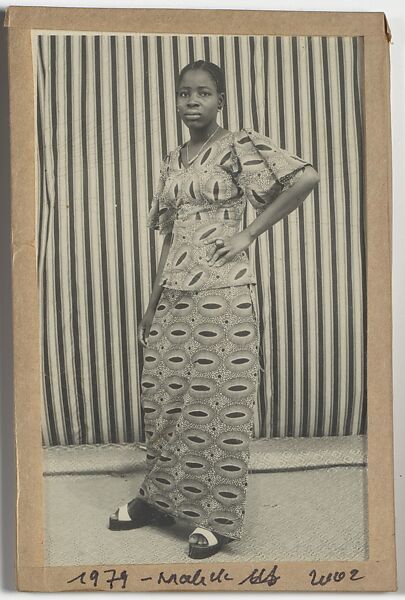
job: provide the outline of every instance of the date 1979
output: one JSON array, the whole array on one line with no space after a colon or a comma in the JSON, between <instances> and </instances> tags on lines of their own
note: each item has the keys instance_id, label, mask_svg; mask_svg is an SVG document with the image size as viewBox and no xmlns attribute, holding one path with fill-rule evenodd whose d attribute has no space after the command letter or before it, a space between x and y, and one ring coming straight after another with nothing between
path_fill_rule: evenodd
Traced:
<instances>
[{"instance_id":1,"label":"date 1979","mask_svg":"<svg viewBox=\"0 0 405 600\"><path fill-rule=\"evenodd\" d=\"M66 583L72 583L78 581L85 586L92 582L93 587L97 587L102 582L99 580L105 576L104 582L110 585L109 586L110 590L114 589L114 584L121 584L121 589L125 589L128 577L128 573L124 570L118 573L116 569L107 569L103 571L99 571L94 569L87 576L87 572L85 571L81 573L77 576Z\"/></svg>"}]
</instances>

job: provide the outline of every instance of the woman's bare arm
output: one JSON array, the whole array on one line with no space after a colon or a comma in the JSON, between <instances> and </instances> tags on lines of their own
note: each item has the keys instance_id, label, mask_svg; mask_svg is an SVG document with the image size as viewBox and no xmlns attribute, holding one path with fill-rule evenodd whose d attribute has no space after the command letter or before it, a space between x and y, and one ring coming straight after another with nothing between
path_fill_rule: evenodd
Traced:
<instances>
[{"instance_id":1,"label":"woman's bare arm","mask_svg":"<svg viewBox=\"0 0 405 600\"><path fill-rule=\"evenodd\" d=\"M162 292L163 286L158 283L160 281L166 262L172 240L172 233L171 231L167 233L166 232L161 252L157 271L151 294L149 301L147 310L154 314Z\"/></svg>"},{"instance_id":2,"label":"woman's bare arm","mask_svg":"<svg viewBox=\"0 0 405 600\"><path fill-rule=\"evenodd\" d=\"M319 182L319 175L312 166L308 165L304 168L302 175L295 184L281 193L251 224L246 228L251 238L252 242L262 233L267 230L294 210L300 205Z\"/></svg>"},{"instance_id":3,"label":"woman's bare arm","mask_svg":"<svg viewBox=\"0 0 405 600\"><path fill-rule=\"evenodd\" d=\"M167 232L165 236L159 261L159 263L148 306L138 326L138 340L142 346L146 347L150 329L159 300L164 286L159 283L165 266L172 239L172 232Z\"/></svg>"}]
</instances>

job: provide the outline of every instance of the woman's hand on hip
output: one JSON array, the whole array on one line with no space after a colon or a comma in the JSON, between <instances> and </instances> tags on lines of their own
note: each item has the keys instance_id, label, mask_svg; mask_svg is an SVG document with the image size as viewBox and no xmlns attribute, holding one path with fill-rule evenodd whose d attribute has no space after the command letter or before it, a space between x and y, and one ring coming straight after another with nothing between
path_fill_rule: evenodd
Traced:
<instances>
[{"instance_id":1,"label":"woman's hand on hip","mask_svg":"<svg viewBox=\"0 0 405 600\"><path fill-rule=\"evenodd\" d=\"M152 323L154 314L154 310L150 309L147 309L139 324L138 329L138 341L143 347L147 347L147 342L149 335L150 328Z\"/></svg>"},{"instance_id":2,"label":"woman's hand on hip","mask_svg":"<svg viewBox=\"0 0 405 600\"><path fill-rule=\"evenodd\" d=\"M225 244L221 247L217 247L215 243L215 239L223 239L221 238L216 238L211 240L207 240L205 243L212 245L212 254L210 259L208 259L208 264L211 266L221 266L232 259L232 258L245 249L252 243L253 239L250 233L246 228L231 237L223 240Z\"/></svg>"}]
</instances>

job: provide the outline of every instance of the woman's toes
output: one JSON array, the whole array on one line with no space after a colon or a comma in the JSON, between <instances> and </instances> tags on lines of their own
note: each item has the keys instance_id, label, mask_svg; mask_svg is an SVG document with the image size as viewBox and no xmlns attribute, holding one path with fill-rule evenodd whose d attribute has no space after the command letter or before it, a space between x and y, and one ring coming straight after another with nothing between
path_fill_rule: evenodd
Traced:
<instances>
[{"instance_id":1,"label":"woman's toes","mask_svg":"<svg viewBox=\"0 0 405 600\"><path fill-rule=\"evenodd\" d=\"M192 534L189 538L189 542L190 544L203 545L207 545L207 541L205 538L205 537L200 534Z\"/></svg>"},{"instance_id":2,"label":"woman's toes","mask_svg":"<svg viewBox=\"0 0 405 600\"><path fill-rule=\"evenodd\" d=\"M206 539L203 535L198 535L197 538L197 544L200 545L208 545L208 543Z\"/></svg>"}]
</instances>

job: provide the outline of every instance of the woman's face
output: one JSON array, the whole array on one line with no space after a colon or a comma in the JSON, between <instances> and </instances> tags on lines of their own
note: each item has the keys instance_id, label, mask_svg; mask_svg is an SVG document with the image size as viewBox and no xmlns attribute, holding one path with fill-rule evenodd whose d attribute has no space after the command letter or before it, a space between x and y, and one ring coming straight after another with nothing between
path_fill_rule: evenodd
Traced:
<instances>
[{"instance_id":1,"label":"woman's face","mask_svg":"<svg viewBox=\"0 0 405 600\"><path fill-rule=\"evenodd\" d=\"M185 73L181 80L177 95L177 106L181 118L188 128L202 129L206 128L211 124L216 121L218 109L223 103L224 93L217 93L216 83L207 71L200 69L196 70L190 70Z\"/></svg>"}]
</instances>

